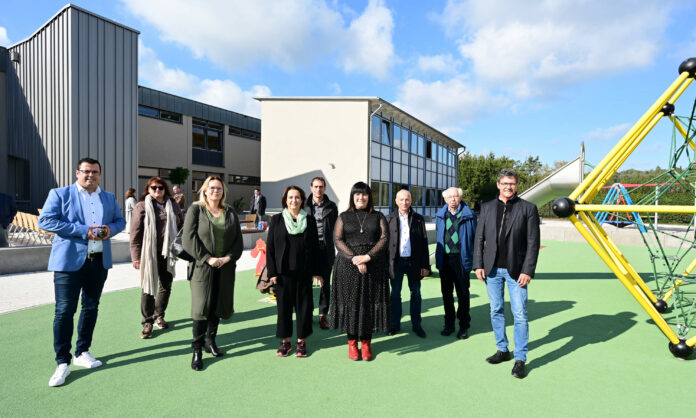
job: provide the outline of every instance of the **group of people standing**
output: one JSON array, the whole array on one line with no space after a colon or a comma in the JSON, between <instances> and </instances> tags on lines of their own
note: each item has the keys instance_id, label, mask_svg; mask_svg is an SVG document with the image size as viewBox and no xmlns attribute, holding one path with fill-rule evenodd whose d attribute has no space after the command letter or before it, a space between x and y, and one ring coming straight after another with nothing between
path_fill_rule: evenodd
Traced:
<instances>
[{"instance_id":1,"label":"group of people standing","mask_svg":"<svg viewBox=\"0 0 696 418\"><path fill-rule=\"evenodd\" d=\"M307 338L312 334L313 280L321 284L319 303L319 326L323 329L337 329L347 334L349 359L372 361L372 336L375 332L400 333L402 281L406 274L410 291L410 313L413 333L426 339L421 317L420 281L431 273L425 219L411 208L411 196L407 189L396 193L397 210L386 217L374 208L370 186L360 181L351 188L347 210L339 214L336 204L326 195L326 180L318 176L311 180L309 198L299 186L286 186L281 198L283 210L269 220L266 270L277 296L277 337L282 341L275 355L286 358L293 350L293 310L296 316L295 357L308 356ZM202 350L216 357L226 354L215 343L219 323L234 313L235 266L243 251L240 223L235 212L226 203L226 187L221 178L212 175L202 184L199 200L184 211L163 178L152 177L137 202L134 189L125 201L133 267L140 272L142 328L141 338L151 338L154 328L169 328L165 315L175 271L176 256L171 247L178 233L189 264L187 273L191 290L193 370L203 370ZM462 189L451 188L442 193L447 204L436 215L437 243L435 257L440 276L445 315L442 336L452 335L458 319L457 339L467 339L471 320L469 313L469 274L473 269L477 277L486 282L491 303L491 319L498 351L486 360L493 365L510 359L503 307L503 287L508 285L515 324L515 364L512 375L524 378L528 336L526 305L528 284L534 274L539 247L539 223L536 206L516 197L517 173L504 169L498 177L499 198L484 204L479 217L462 201ZM59 387L70 373L72 322L81 293L82 301L74 363L91 369L102 364L89 353L102 288L111 264L110 237L127 227L114 196L100 189L101 166L97 160L86 158L79 161L74 185L51 190L40 217L40 228L56 233L48 269L54 272L56 307L54 323L54 346L58 366L48 385ZM259 192L253 204L258 212L266 204ZM459 308L455 309L453 291L457 292Z\"/></svg>"}]
</instances>

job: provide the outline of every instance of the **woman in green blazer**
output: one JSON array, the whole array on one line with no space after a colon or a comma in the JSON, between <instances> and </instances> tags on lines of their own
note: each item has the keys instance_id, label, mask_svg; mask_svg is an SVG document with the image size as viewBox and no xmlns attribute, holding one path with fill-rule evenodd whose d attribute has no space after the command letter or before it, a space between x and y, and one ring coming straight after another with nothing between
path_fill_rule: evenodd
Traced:
<instances>
[{"instance_id":1,"label":"woman in green blazer","mask_svg":"<svg viewBox=\"0 0 696 418\"><path fill-rule=\"evenodd\" d=\"M243 242L239 220L233 210L225 204L226 188L223 181L218 176L209 176L200 189L200 199L190 207L186 214L182 236L183 247L196 261L189 263L189 275L192 301L191 313L193 321L193 356L191 366L194 371L202 370L202 348L216 358L225 354L217 347L215 341L220 318L228 319L234 311L234 290L236 262L243 252Z\"/></svg>"}]
</instances>

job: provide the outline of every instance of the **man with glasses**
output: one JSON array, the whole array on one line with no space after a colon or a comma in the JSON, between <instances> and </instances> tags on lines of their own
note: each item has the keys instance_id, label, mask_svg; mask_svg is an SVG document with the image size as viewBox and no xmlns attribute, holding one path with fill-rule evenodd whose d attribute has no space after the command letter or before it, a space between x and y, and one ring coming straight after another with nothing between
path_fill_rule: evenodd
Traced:
<instances>
[{"instance_id":1,"label":"man with glasses","mask_svg":"<svg viewBox=\"0 0 696 418\"><path fill-rule=\"evenodd\" d=\"M470 272L472 268L473 242L477 219L474 213L462 199L462 190L453 186L441 193L447 204L436 213L436 232L437 236L436 255L436 266L439 272L445 315L445 323L440 335L449 336L455 331L455 315L453 291L457 292L458 304L456 314L459 324L459 330L456 337L463 340L469 338L468 330L470 326Z\"/></svg>"},{"instance_id":2,"label":"man with glasses","mask_svg":"<svg viewBox=\"0 0 696 418\"><path fill-rule=\"evenodd\" d=\"M321 276L323 278L323 282L319 298L319 324L321 329L328 329L329 325L326 317L328 313L330 298L330 281L331 273L335 257L335 250L333 238L334 227L337 221L338 213L336 204L325 194L326 190L326 180L322 177L316 177L311 180L310 186L312 194L306 201L306 205L308 212L312 214L316 221L319 238L321 256L320 254L319 260Z\"/></svg>"},{"instance_id":3,"label":"man with glasses","mask_svg":"<svg viewBox=\"0 0 696 418\"><path fill-rule=\"evenodd\" d=\"M525 366L529 336L526 305L527 301L527 286L534 275L539 251L540 241L539 218L536 205L517 197L518 174L512 169L502 169L498 175L497 186L500 194L497 198L482 205L478 226L476 231L473 266L477 277L486 283L490 302L491 322L497 346L497 352L485 360L491 364L497 364L512 358L508 349L508 340L505 332L504 287L508 287L514 323L515 361L511 374L517 378L524 378L526 374Z\"/></svg>"},{"instance_id":4,"label":"man with glasses","mask_svg":"<svg viewBox=\"0 0 696 418\"><path fill-rule=\"evenodd\" d=\"M124 230L125 222L114 195L99 188L101 169L99 161L89 158L83 158L78 163L78 168L75 173L77 181L69 186L50 190L38 221L40 229L55 233L48 267L48 271L54 271L55 313L53 328L57 367L49 382L49 386L61 386L70 372L71 356L70 352L73 330L73 317L82 293L82 306L78 324L78 335L75 352L74 364L88 368L96 368L103 364L89 353L93 332L96 324L100 297L108 272L112 265L110 237Z\"/></svg>"}]
</instances>

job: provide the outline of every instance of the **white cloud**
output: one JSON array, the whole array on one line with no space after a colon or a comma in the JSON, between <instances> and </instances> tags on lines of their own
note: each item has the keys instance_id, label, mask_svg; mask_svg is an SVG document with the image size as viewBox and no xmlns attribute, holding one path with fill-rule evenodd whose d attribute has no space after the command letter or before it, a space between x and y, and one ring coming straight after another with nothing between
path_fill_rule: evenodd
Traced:
<instances>
[{"instance_id":1,"label":"white cloud","mask_svg":"<svg viewBox=\"0 0 696 418\"><path fill-rule=\"evenodd\" d=\"M226 109L256 117L260 117L260 104L252 97L266 97L271 96L271 89L264 85L255 85L249 90L244 90L231 80L207 79L202 79L179 69L168 68L163 62L158 59L154 51L140 42L139 47L139 75L141 83L150 87Z\"/></svg>"},{"instance_id":2,"label":"white cloud","mask_svg":"<svg viewBox=\"0 0 696 418\"><path fill-rule=\"evenodd\" d=\"M435 72L447 74L452 74L457 72L460 62L454 59L451 54L440 54L442 55L422 56L418 57L418 66L421 71L426 72Z\"/></svg>"},{"instance_id":3,"label":"white cloud","mask_svg":"<svg viewBox=\"0 0 696 418\"><path fill-rule=\"evenodd\" d=\"M288 71L307 66L326 57L335 59L335 65L347 71L364 73L380 78L385 78L395 59L391 36L394 26L391 11L385 7L383 0L371 0L364 11L347 24L344 17L353 17L354 13L332 1L329 6L325 0L269 0L258 2L239 0L203 0L194 2L183 0L154 0L145 2L137 0L121 0L130 11L156 27L160 32L163 40L177 43L190 49L197 58L207 58L222 68L232 71L248 68L257 63L268 63Z\"/></svg>"},{"instance_id":4,"label":"white cloud","mask_svg":"<svg viewBox=\"0 0 696 418\"><path fill-rule=\"evenodd\" d=\"M631 124L627 123L623 123L606 128L598 128L586 134L587 139L591 140L606 141L610 141L612 140L617 141L625 135L631 127Z\"/></svg>"},{"instance_id":5,"label":"white cloud","mask_svg":"<svg viewBox=\"0 0 696 418\"><path fill-rule=\"evenodd\" d=\"M0 26L0 46L7 46L11 45L11 43L9 37L8 37L6 28Z\"/></svg>"},{"instance_id":6,"label":"white cloud","mask_svg":"<svg viewBox=\"0 0 696 418\"><path fill-rule=\"evenodd\" d=\"M667 25L671 2L642 2L639 6L630 0L588 0L584 1L566 0L531 2L512 2L504 0L472 0L460 1L450 0L438 19L449 34L458 37L460 55L471 62L473 71L478 80L511 93L519 98L551 95L556 90L584 80L607 75L651 64L661 48L662 35Z\"/></svg>"},{"instance_id":7,"label":"white cloud","mask_svg":"<svg viewBox=\"0 0 696 418\"><path fill-rule=\"evenodd\" d=\"M485 88L472 83L465 77L456 77L445 81L425 82L415 79L409 79L399 87L398 98L395 104L430 125L436 127L446 133L450 134L462 132L465 125L469 124L476 118L484 116L507 105L508 100L501 96L494 96Z\"/></svg>"},{"instance_id":8,"label":"white cloud","mask_svg":"<svg viewBox=\"0 0 696 418\"><path fill-rule=\"evenodd\" d=\"M342 89L339 83L335 82L333 83L332 83L330 87L333 95L339 95L342 93Z\"/></svg>"}]
</instances>

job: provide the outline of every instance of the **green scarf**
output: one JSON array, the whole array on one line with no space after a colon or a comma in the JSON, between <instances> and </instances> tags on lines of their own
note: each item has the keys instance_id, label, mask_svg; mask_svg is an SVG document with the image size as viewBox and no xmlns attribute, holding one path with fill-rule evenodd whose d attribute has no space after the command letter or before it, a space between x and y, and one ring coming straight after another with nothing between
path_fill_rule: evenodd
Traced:
<instances>
[{"instance_id":1,"label":"green scarf","mask_svg":"<svg viewBox=\"0 0 696 418\"><path fill-rule=\"evenodd\" d=\"M307 214L302 208L297 217L297 221L293 220L292 216L287 208L282 210L282 214L287 231L291 235L295 235L300 234L304 232L307 226Z\"/></svg>"}]
</instances>

